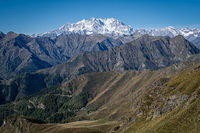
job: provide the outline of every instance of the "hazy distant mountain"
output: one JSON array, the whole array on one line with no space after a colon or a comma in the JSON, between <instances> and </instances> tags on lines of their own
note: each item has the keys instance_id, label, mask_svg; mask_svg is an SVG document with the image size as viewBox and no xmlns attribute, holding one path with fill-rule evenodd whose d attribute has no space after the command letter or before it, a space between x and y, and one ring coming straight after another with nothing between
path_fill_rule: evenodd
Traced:
<instances>
[{"instance_id":1,"label":"hazy distant mountain","mask_svg":"<svg viewBox=\"0 0 200 133\"><path fill-rule=\"evenodd\" d=\"M185 38L193 43L197 46L200 46L200 29L199 29L183 28L179 30L173 27L169 26L170 27L166 27L161 29L143 29L135 30L135 32L138 32L143 35L144 34L148 34L154 36L165 36L174 37L178 35L181 35L185 37L183 38Z\"/></svg>"},{"instance_id":2,"label":"hazy distant mountain","mask_svg":"<svg viewBox=\"0 0 200 133\"><path fill-rule=\"evenodd\" d=\"M67 23L58 29L40 34L36 35L33 35L33 37L54 37L69 34L84 34L88 35L101 34L114 37L120 37L118 36L137 34L134 38L140 37L141 35L148 34L152 36L165 36L174 37L180 34L193 43L198 46L200 46L200 29L183 28L179 30L172 27L171 26L160 29L133 29L131 26L127 25L120 21L113 18L107 18L103 19L99 18L92 18L89 20L85 20L79 21L73 24Z\"/></svg>"}]
</instances>

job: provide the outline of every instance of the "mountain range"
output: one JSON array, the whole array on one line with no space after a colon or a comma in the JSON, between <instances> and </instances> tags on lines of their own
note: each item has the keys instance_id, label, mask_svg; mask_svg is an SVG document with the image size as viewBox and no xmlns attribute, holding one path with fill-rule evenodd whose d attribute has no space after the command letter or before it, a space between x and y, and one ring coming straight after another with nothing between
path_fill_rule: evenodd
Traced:
<instances>
[{"instance_id":1,"label":"mountain range","mask_svg":"<svg viewBox=\"0 0 200 133\"><path fill-rule=\"evenodd\" d=\"M90 20L86 20L80 21L74 24L67 24L63 26L57 30L53 31L43 34L37 35L37 37L31 37L27 35L21 34L17 34L13 32L9 32L5 34L1 32L0 35L0 57L1 62L0 65L1 68L0 73L0 79L6 79L11 78L21 73L26 72L34 72L40 69L47 68L59 64L61 64L78 55L81 53L85 53L99 51L103 51L123 44L124 43L130 42L138 38L147 33L153 36L166 36L173 37L179 34L181 34L190 41L191 41L198 47L199 40L198 42L199 30L197 29L185 29L177 30L172 27L168 27L163 29L155 30L135 30L130 26L126 25L120 21L112 18L105 19L101 19L91 18Z\"/></svg>"},{"instance_id":2,"label":"mountain range","mask_svg":"<svg viewBox=\"0 0 200 133\"><path fill-rule=\"evenodd\" d=\"M132 26L124 24L122 21L117 20L113 18L107 18L103 19L99 18L90 18L92 19L79 21L73 24L67 23L58 29L40 34L35 34L31 36L36 37L54 37L69 34L82 34L91 35L100 34L108 36L117 37L124 35L137 35L136 37L141 36L145 34L148 34L154 36L165 36L174 37L178 35L182 35L183 36L188 40L195 44L196 46L200 46L200 29L193 29L189 28L175 29L174 27L170 26L160 29L133 29Z\"/></svg>"},{"instance_id":3,"label":"mountain range","mask_svg":"<svg viewBox=\"0 0 200 133\"><path fill-rule=\"evenodd\" d=\"M143 71L147 69L155 70L167 67L171 65L176 63L180 63L189 59L194 55L199 54L200 50L193 45L193 44L186 40L183 36L179 35L173 38L165 37L154 37L147 34L133 41L104 51L100 51L88 53L82 53L72 58L68 62L64 63L48 68L39 70L32 74L25 73L15 77L11 80L5 80L1 81L1 102L6 103L11 102L19 97L33 94L43 89L44 88L59 84L60 84L82 74L96 72L117 71L136 70ZM31 84L33 80L35 84Z\"/></svg>"},{"instance_id":4,"label":"mountain range","mask_svg":"<svg viewBox=\"0 0 200 133\"><path fill-rule=\"evenodd\" d=\"M52 39L47 37L39 38L33 38L27 35L21 34L17 34L13 32L9 32L6 34L1 33L0 44L0 62L1 60L0 66L1 70L0 71L0 79L6 79L11 78L23 72L34 72L40 69L49 67L66 62L71 58L81 53L93 52L98 51L103 51L122 44L124 43L121 40L108 37L101 35L96 35L92 36L84 35L72 34L60 36L56 38Z\"/></svg>"},{"instance_id":5,"label":"mountain range","mask_svg":"<svg viewBox=\"0 0 200 133\"><path fill-rule=\"evenodd\" d=\"M12 133L16 132L27 133L52 133L56 132L89 133L97 132L104 133L127 133L175 132L198 133L200 129L200 65L200 50L198 46L199 29L184 29L178 30L172 27L167 27L162 29L152 30L141 29L137 30L113 18L103 19L92 18L89 20L85 20L72 24L68 23L56 30L41 34L31 36L12 32L5 34L0 31L0 132L5 133ZM192 44L191 40L196 41Z\"/></svg>"},{"instance_id":6,"label":"mountain range","mask_svg":"<svg viewBox=\"0 0 200 133\"><path fill-rule=\"evenodd\" d=\"M52 75L58 74L64 78L70 79L78 75L85 73L97 72L112 71L120 71L133 69L142 71L148 69L156 70L162 68L167 67L175 63L178 63L183 61L192 55L200 53L200 50L193 45L193 44L186 40L183 36L179 35L173 38L165 37L154 37L147 34L133 41L114 48L108 50L95 52L91 53L83 53L71 59L66 63L49 68L39 71L39 73L44 73L42 74L49 75L52 79Z\"/></svg>"}]
</instances>

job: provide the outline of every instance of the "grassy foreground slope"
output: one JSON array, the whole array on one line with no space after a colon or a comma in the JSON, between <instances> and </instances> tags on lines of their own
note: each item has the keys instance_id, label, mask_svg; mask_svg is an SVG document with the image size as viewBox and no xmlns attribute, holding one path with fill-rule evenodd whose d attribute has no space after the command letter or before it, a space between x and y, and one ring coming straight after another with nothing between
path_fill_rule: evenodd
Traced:
<instances>
[{"instance_id":1,"label":"grassy foreground slope","mask_svg":"<svg viewBox=\"0 0 200 133\"><path fill-rule=\"evenodd\" d=\"M45 89L33 95L26 97L17 99L14 103L3 105L5 110L0 109L1 116L12 115L21 115L38 119L43 120L49 124L45 124L31 123L32 132L56 132L61 133L66 131L71 132L132 132L140 133L143 132L167 132L191 132L198 133L200 125L200 73L200 63L186 62L181 64L175 64L167 68L154 71L150 70L146 70L141 72L132 70L127 71L109 72L102 72L86 74L77 77L60 85ZM13 123L8 121L3 123L0 131L11 131L7 127ZM51 123L64 123L62 124L50 124ZM76 121L75 123L65 123L68 122L73 122ZM9 113L5 114L7 110Z\"/></svg>"},{"instance_id":2,"label":"grassy foreground slope","mask_svg":"<svg viewBox=\"0 0 200 133\"><path fill-rule=\"evenodd\" d=\"M156 132L159 133L198 133L200 130L200 71L200 63L183 71L176 75L162 86L157 86L145 92L141 97L140 101L137 102L137 106L132 113L128 115L129 120L126 119L122 128L117 132L133 133L131 132L138 133L143 133L141 132L152 133Z\"/></svg>"},{"instance_id":3,"label":"grassy foreground slope","mask_svg":"<svg viewBox=\"0 0 200 133\"><path fill-rule=\"evenodd\" d=\"M35 119L21 116L18 116L14 117L10 117L4 120L4 124L5 123L0 129L0 132L3 133L14 133L18 132L23 133L103 133L108 131L112 125L116 124L116 122L114 121L110 122L103 120L85 121L81 121L68 123L62 124L44 124L44 121L40 121Z\"/></svg>"},{"instance_id":4,"label":"grassy foreground slope","mask_svg":"<svg viewBox=\"0 0 200 133\"><path fill-rule=\"evenodd\" d=\"M116 122L114 121L110 122L103 120L95 120L91 121L80 121L74 122L63 124L37 124L33 125L34 129L35 129L36 133L42 133L46 132L51 133L56 133L56 132L60 133L64 133L68 132L71 133L103 133L108 131L112 125L116 124Z\"/></svg>"}]
</instances>

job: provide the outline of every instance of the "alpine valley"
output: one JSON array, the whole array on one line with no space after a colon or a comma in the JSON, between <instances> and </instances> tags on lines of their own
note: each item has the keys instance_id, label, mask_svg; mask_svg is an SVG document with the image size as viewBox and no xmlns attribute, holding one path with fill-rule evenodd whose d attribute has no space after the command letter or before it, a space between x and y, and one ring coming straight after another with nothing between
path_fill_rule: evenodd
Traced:
<instances>
[{"instance_id":1,"label":"alpine valley","mask_svg":"<svg viewBox=\"0 0 200 133\"><path fill-rule=\"evenodd\" d=\"M172 27L168 27L161 29L134 29L120 21L112 18L98 19L94 17L89 20L83 20L73 24L67 23L58 29L41 34L27 35L10 32L6 34L0 32L0 133L64 133L68 132L73 133L102 133L106 132L111 133L168 133L172 132L181 133L199 133L200 127L200 29L192 29L188 28L176 29Z\"/></svg>"}]
</instances>

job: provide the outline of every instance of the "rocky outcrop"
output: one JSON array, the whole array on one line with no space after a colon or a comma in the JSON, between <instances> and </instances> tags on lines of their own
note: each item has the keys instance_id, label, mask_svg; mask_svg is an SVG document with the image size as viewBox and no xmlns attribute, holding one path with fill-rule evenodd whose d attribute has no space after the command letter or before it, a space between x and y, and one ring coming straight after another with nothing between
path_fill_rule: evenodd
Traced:
<instances>
[{"instance_id":1,"label":"rocky outcrop","mask_svg":"<svg viewBox=\"0 0 200 133\"><path fill-rule=\"evenodd\" d=\"M8 133L6 132L13 133L34 133L35 131L33 127L31 126L35 123L36 124L41 124L45 122L38 120L30 118L28 118L20 116L13 116L11 117L5 118L1 127L0 130L3 133Z\"/></svg>"}]
</instances>

